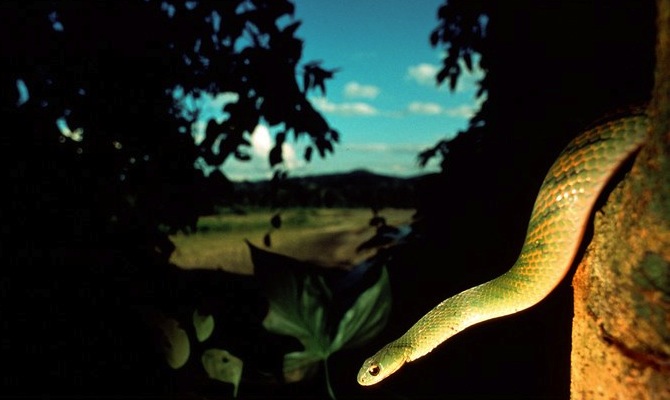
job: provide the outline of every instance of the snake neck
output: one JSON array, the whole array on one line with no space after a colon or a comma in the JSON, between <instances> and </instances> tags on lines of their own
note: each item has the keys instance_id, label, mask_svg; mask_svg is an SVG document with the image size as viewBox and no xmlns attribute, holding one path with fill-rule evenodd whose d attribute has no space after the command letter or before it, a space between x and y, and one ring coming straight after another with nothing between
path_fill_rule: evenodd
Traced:
<instances>
[{"instance_id":1,"label":"snake neck","mask_svg":"<svg viewBox=\"0 0 670 400\"><path fill-rule=\"evenodd\" d=\"M492 280L464 291L441 302L424 316L400 338L396 341L398 345L406 346L410 349L407 356L408 361L413 361L427 354L440 344L467 328L480 322L511 314L518 311L521 305L518 301L519 295L518 289L511 285L509 272ZM523 304L524 308L530 307L532 304ZM506 288L503 294L501 288Z\"/></svg>"}]
</instances>

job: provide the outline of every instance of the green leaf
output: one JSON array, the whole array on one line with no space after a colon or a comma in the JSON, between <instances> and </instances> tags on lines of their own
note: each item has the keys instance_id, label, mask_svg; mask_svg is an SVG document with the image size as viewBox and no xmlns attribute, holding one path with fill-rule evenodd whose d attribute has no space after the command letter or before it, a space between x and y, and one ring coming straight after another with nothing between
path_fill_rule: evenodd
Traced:
<instances>
[{"instance_id":1,"label":"green leaf","mask_svg":"<svg viewBox=\"0 0 670 400\"><path fill-rule=\"evenodd\" d=\"M270 309L262 325L269 331L279 334L292 336L298 339L304 346L304 350L300 352L295 352L285 355L283 368L284 376L287 382L295 382L312 375L316 371L319 361L323 360L331 354L329 335L327 325L326 305L330 296L329 291L322 278L308 275L297 279L297 276L287 276L289 283L283 286L284 291L273 291L274 296L270 297Z\"/></svg>"},{"instance_id":2,"label":"green leaf","mask_svg":"<svg viewBox=\"0 0 670 400\"><path fill-rule=\"evenodd\" d=\"M230 383L234 385L234 397L237 396L238 387L242 376L243 362L242 360L234 356L227 351L222 349L213 348L204 351L201 360L204 368L210 378L224 382Z\"/></svg>"},{"instance_id":3,"label":"green leaf","mask_svg":"<svg viewBox=\"0 0 670 400\"><path fill-rule=\"evenodd\" d=\"M331 346L338 349L356 347L364 344L375 337L385 327L390 313L391 305L391 295L387 269L383 268L381 275L377 283L372 286L362 293L355 302L353 306L345 313L339 324L339 328L335 337Z\"/></svg>"},{"instance_id":4,"label":"green leaf","mask_svg":"<svg viewBox=\"0 0 670 400\"><path fill-rule=\"evenodd\" d=\"M214 329L214 319L212 315L200 315L197 309L193 312L193 324L196 332L196 336L199 342L202 342L209 338L212 333Z\"/></svg>"},{"instance_id":5,"label":"green leaf","mask_svg":"<svg viewBox=\"0 0 670 400\"><path fill-rule=\"evenodd\" d=\"M350 307L342 314L333 313L335 301L333 292L329 286L324 272L316 268L307 268L303 266L291 268L286 266L290 261L288 257L276 255L250 246L257 276L264 282L264 289L271 305L262 325L270 332L296 337L303 344L304 350L285 354L283 368L284 379L288 382L296 382L313 375L321 363L335 352L343 348L361 345L378 334L385 325L390 311L390 291L388 275L384 267L377 281L359 294Z\"/></svg>"},{"instance_id":6,"label":"green leaf","mask_svg":"<svg viewBox=\"0 0 670 400\"><path fill-rule=\"evenodd\" d=\"M163 348L167 363L174 369L178 369L185 365L189 357L190 351L190 346L187 333L179 327L179 322L173 319L160 316L158 316L157 324L164 336L165 340Z\"/></svg>"}]
</instances>

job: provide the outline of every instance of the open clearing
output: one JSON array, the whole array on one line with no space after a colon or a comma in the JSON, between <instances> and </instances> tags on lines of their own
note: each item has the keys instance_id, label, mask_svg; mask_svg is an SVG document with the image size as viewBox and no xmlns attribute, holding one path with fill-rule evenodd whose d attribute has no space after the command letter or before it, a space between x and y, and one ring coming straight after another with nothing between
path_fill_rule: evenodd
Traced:
<instances>
[{"instance_id":1,"label":"open clearing","mask_svg":"<svg viewBox=\"0 0 670 400\"><path fill-rule=\"evenodd\" d=\"M252 211L245 215L225 214L201 217L198 222L198 232L194 234L177 234L170 237L176 248L169 260L182 268L189 269L197 268L220 269L233 273L253 275L253 268L245 239L258 247L306 261L310 261L325 267L351 267L373 254L374 250L357 252L356 248L362 243L374 236L376 229L368 225L373 213L368 209L322 209L318 208L308 209L299 208L280 211L282 224L280 229L271 229L270 219L277 212L266 210ZM415 210L409 209L383 209L378 215L386 219L388 224L396 226L410 223ZM267 232L271 232L271 248L264 246L263 237Z\"/></svg>"}]
</instances>

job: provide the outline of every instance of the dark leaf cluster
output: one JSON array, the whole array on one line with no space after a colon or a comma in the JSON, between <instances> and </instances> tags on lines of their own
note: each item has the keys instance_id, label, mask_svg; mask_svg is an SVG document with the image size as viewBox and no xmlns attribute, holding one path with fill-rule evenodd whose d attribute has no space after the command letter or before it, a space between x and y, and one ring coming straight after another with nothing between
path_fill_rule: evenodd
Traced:
<instances>
[{"instance_id":1,"label":"dark leaf cluster","mask_svg":"<svg viewBox=\"0 0 670 400\"><path fill-rule=\"evenodd\" d=\"M94 175L97 181L95 198L103 199L99 206L111 209L109 217L119 219L119 207L135 209L145 217L147 225L186 226L198 211L194 205L185 204L200 173L193 164L219 166L232 156L241 161L250 160L249 135L259 123L284 126L269 157L270 166L278 166L283 160L281 146L289 134L311 137L312 145L304 158L311 159L312 146L322 157L332 151L340 136L311 105L297 83L303 41L295 35L301 21L294 21L294 4L288 0L165 1L149 0L88 2L68 1L21 2L9 0L0 4L0 28L3 58L8 61L2 77L3 114L29 134L12 137L8 144L17 148L25 147L31 157L64 151L72 166L58 173L72 181ZM199 108L192 105L202 101L206 94L229 93L232 100L222 106L224 121L209 120L198 141L191 137L193 123L201 117ZM324 91L326 77L309 67L307 63L305 76L317 76L316 85ZM69 127L59 132L56 121ZM51 165L66 166L54 160Z\"/></svg>"},{"instance_id":2,"label":"dark leaf cluster","mask_svg":"<svg viewBox=\"0 0 670 400\"><path fill-rule=\"evenodd\" d=\"M430 41L432 46L444 45L447 53L443 60L443 66L436 76L439 85L448 78L450 90L455 90L462 68L461 60L469 72L473 70L473 54L482 52L483 42L486 35L486 25L487 17L484 13L484 2L480 1L448 1L438 9L439 26L430 34ZM485 88L480 81L480 88L476 96L479 97L484 94Z\"/></svg>"}]
</instances>

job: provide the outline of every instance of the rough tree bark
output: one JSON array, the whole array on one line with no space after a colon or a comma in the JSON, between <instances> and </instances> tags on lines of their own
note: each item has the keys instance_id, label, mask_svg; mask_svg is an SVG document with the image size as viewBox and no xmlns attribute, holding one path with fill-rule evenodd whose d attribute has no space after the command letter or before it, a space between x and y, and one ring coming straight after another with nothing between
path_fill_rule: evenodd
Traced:
<instances>
[{"instance_id":1,"label":"rough tree bark","mask_svg":"<svg viewBox=\"0 0 670 400\"><path fill-rule=\"evenodd\" d=\"M595 217L593 238L573 280L575 298L572 340L571 379L571 398L579 399L670 399L670 0L657 0L658 13L655 84L649 109L652 126L646 144L639 154L627 178L611 193L606 205Z\"/></svg>"}]
</instances>

